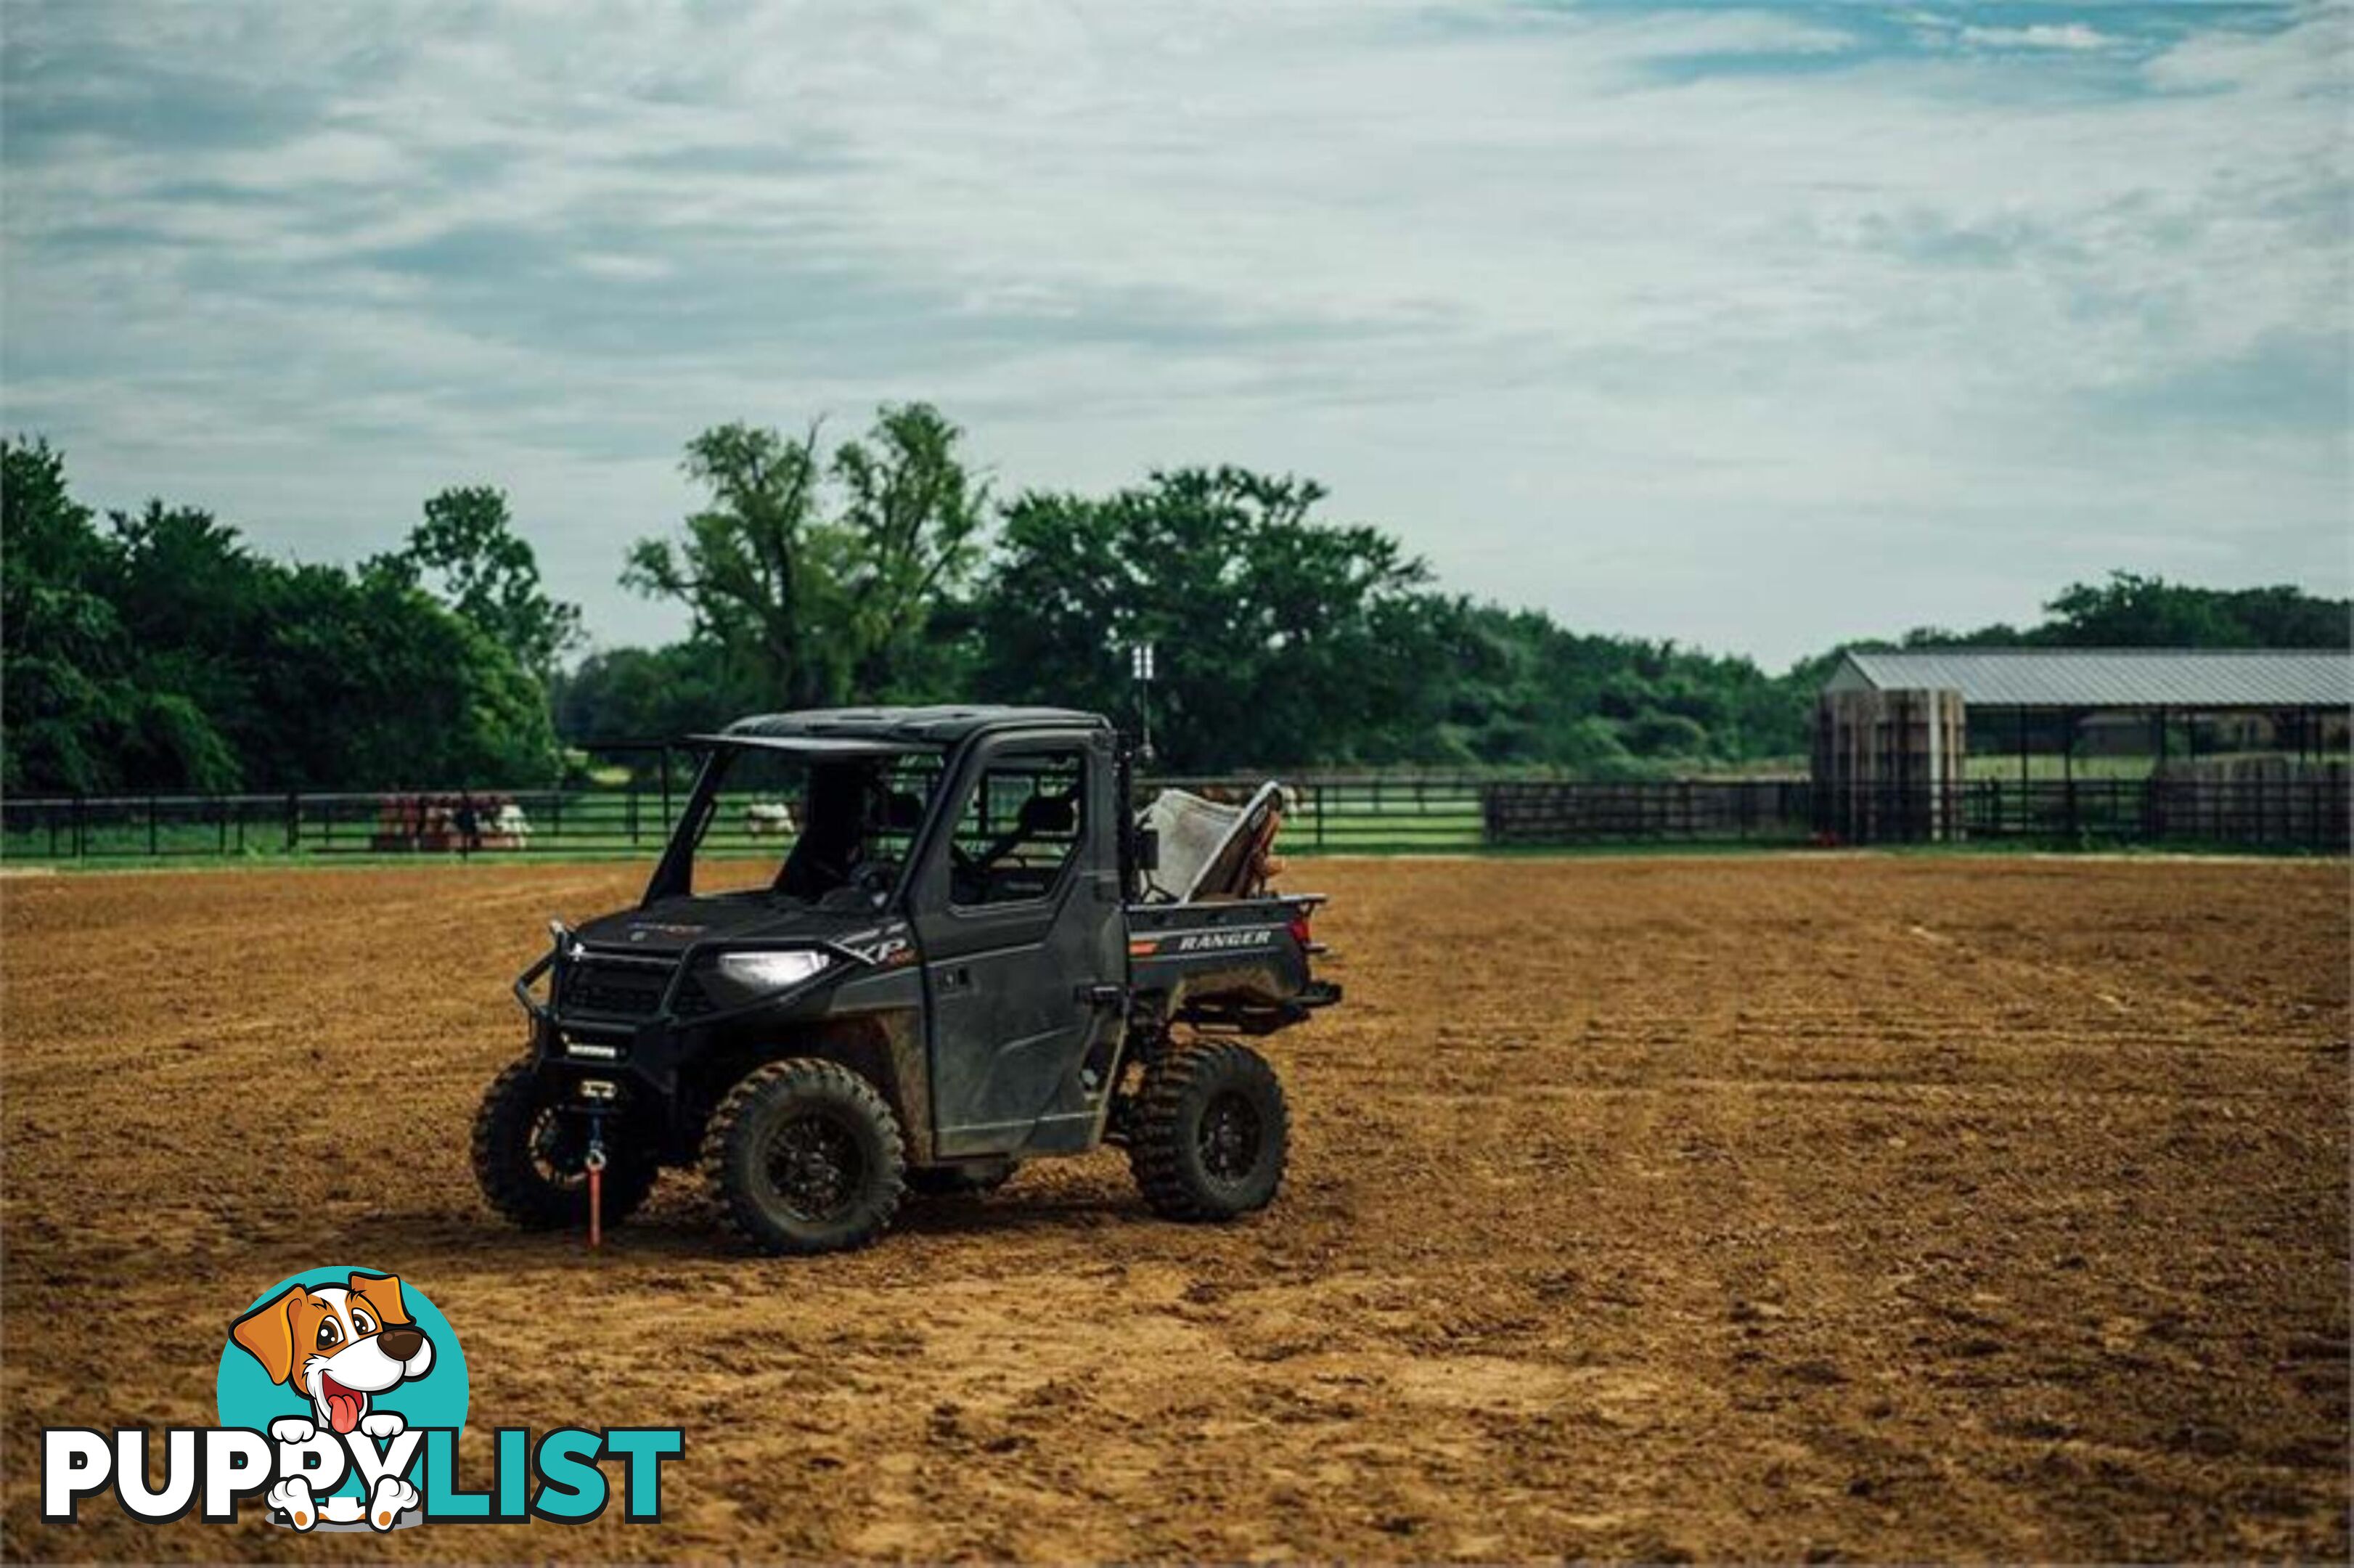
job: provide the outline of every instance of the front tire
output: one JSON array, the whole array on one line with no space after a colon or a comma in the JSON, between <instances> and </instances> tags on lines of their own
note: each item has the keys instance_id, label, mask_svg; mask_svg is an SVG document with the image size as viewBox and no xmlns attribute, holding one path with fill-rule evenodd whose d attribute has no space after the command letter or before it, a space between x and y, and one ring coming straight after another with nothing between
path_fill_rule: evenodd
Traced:
<instances>
[{"instance_id":1,"label":"front tire","mask_svg":"<svg viewBox=\"0 0 2354 1568\"><path fill-rule=\"evenodd\" d=\"M484 1198L495 1211L527 1231L586 1226L588 1223L587 1128L581 1117L563 1110L529 1060L517 1060L501 1071L485 1092L472 1128L472 1162ZM602 1221L619 1224L650 1195L659 1174L658 1159L617 1117L607 1142L608 1164L602 1180Z\"/></svg>"},{"instance_id":2,"label":"front tire","mask_svg":"<svg viewBox=\"0 0 2354 1568\"><path fill-rule=\"evenodd\" d=\"M1263 1207L1273 1199L1281 1181L1288 1151L1288 1110L1273 1068L1257 1051L1227 1042L1179 1046L1148 1071L1138 1093L1129 1145L1131 1171L1148 1204L1163 1217L1183 1221L1225 1221Z\"/></svg>"},{"instance_id":3,"label":"front tire","mask_svg":"<svg viewBox=\"0 0 2354 1568\"><path fill-rule=\"evenodd\" d=\"M904 1139L889 1105L866 1078L837 1063L797 1057L762 1065L736 1085L709 1118L701 1153L705 1178L723 1221L753 1247L777 1255L812 1255L865 1245L887 1229L905 1188Z\"/></svg>"}]
</instances>

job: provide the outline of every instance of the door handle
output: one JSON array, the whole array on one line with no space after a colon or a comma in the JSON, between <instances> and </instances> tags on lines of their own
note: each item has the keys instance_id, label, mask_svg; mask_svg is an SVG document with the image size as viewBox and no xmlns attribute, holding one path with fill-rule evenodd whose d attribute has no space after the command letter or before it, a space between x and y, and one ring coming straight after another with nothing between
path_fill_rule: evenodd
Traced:
<instances>
[{"instance_id":1,"label":"door handle","mask_svg":"<svg viewBox=\"0 0 2354 1568\"><path fill-rule=\"evenodd\" d=\"M1076 990L1075 1000L1092 1007L1100 1008L1116 1005L1123 1001L1126 988L1113 983L1097 983L1080 986Z\"/></svg>"},{"instance_id":2,"label":"door handle","mask_svg":"<svg viewBox=\"0 0 2354 1568\"><path fill-rule=\"evenodd\" d=\"M941 990L954 990L970 988L971 981L971 973L969 967L960 966L942 971L940 978Z\"/></svg>"}]
</instances>

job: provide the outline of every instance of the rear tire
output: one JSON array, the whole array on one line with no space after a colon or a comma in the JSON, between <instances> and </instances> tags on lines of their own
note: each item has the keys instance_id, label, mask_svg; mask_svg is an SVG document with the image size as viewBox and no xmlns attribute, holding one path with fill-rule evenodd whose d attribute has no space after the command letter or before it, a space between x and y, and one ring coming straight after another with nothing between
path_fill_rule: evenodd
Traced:
<instances>
[{"instance_id":1,"label":"rear tire","mask_svg":"<svg viewBox=\"0 0 2354 1568\"><path fill-rule=\"evenodd\" d=\"M792 1058L762 1065L738 1082L712 1113L700 1156L705 1178L723 1221L752 1246L775 1255L811 1255L857 1247L874 1241L889 1225L904 1191L904 1143L899 1127L888 1104L865 1077L838 1064L811 1058Z\"/></svg>"},{"instance_id":2,"label":"rear tire","mask_svg":"<svg viewBox=\"0 0 2354 1568\"><path fill-rule=\"evenodd\" d=\"M1128 1146L1132 1173L1148 1204L1163 1217L1182 1221L1224 1221L1262 1208L1273 1199L1280 1183L1288 1151L1288 1110L1274 1070L1259 1054L1239 1044L1225 1042L1179 1046L1148 1071L1139 1091Z\"/></svg>"},{"instance_id":3,"label":"rear tire","mask_svg":"<svg viewBox=\"0 0 2354 1568\"><path fill-rule=\"evenodd\" d=\"M527 1231L588 1225L587 1129L584 1119L561 1110L528 1059L513 1062L492 1081L481 1104L472 1129L472 1160L478 1183L491 1207ZM616 1225L640 1206L651 1192L660 1173L657 1157L618 1117L609 1122L608 1163L602 1180L602 1223Z\"/></svg>"}]
</instances>

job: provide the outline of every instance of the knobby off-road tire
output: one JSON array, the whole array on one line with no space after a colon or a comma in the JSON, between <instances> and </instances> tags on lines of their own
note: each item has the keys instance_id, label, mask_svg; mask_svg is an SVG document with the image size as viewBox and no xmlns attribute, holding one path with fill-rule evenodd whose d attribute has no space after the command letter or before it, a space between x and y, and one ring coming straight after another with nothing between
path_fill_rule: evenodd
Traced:
<instances>
[{"instance_id":1,"label":"knobby off-road tire","mask_svg":"<svg viewBox=\"0 0 2354 1568\"><path fill-rule=\"evenodd\" d=\"M809 1255L857 1247L874 1241L890 1224L905 1187L904 1142L897 1120L881 1094L865 1077L838 1064L808 1057L765 1064L737 1083L710 1117L700 1154L705 1180L723 1223L752 1246L771 1254Z\"/></svg>"},{"instance_id":2,"label":"knobby off-road tire","mask_svg":"<svg viewBox=\"0 0 2354 1568\"><path fill-rule=\"evenodd\" d=\"M991 1192L1004 1185L1018 1170L1018 1162L1010 1160L910 1170L906 1176L908 1191L926 1197L975 1196Z\"/></svg>"},{"instance_id":3,"label":"knobby off-road tire","mask_svg":"<svg viewBox=\"0 0 2354 1568\"><path fill-rule=\"evenodd\" d=\"M581 1118L559 1112L528 1060L518 1060L502 1070L486 1090L472 1128L472 1160L478 1183L491 1207L515 1224L530 1231L587 1226L588 1216L588 1186L586 1169L587 1130ZM605 1128L608 1160L601 1183L602 1224L618 1224L644 1202L656 1182L660 1166L654 1151L615 1117Z\"/></svg>"},{"instance_id":4,"label":"knobby off-road tire","mask_svg":"<svg viewBox=\"0 0 2354 1568\"><path fill-rule=\"evenodd\" d=\"M1288 1148L1288 1111L1274 1070L1257 1052L1236 1043L1193 1043L1177 1048L1149 1070L1138 1093L1129 1145L1131 1171L1149 1206L1164 1217L1184 1221L1223 1221L1259 1209L1272 1200L1281 1181Z\"/></svg>"}]
</instances>

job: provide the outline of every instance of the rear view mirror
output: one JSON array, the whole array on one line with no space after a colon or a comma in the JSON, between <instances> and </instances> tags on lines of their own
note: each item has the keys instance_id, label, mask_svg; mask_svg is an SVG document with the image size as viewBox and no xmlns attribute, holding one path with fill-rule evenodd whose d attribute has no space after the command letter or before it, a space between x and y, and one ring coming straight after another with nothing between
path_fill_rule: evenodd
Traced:
<instances>
[{"instance_id":1,"label":"rear view mirror","mask_svg":"<svg viewBox=\"0 0 2354 1568\"><path fill-rule=\"evenodd\" d=\"M1160 835L1155 829L1144 828L1136 831L1134 842L1134 858L1138 870L1148 873L1157 871L1160 865Z\"/></svg>"}]
</instances>

